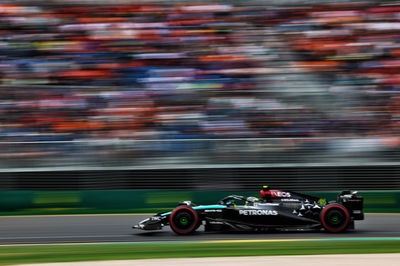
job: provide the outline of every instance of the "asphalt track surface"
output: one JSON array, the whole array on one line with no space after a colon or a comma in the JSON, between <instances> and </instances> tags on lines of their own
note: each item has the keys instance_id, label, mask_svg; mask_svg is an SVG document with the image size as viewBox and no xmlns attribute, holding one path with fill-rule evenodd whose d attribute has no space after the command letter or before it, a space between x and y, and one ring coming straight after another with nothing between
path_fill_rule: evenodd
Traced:
<instances>
[{"instance_id":1,"label":"asphalt track surface","mask_svg":"<svg viewBox=\"0 0 400 266\"><path fill-rule=\"evenodd\" d=\"M332 234L321 232L307 232L299 231L295 232L255 233L224 233L204 232L201 226L195 234L188 236L179 236L174 234L169 227L165 227L162 231L141 231L130 228L150 215L135 215L76 215L54 216L26 216L0 217L0 245L19 244L75 243L121 242L147 242L170 241L201 241L224 240L296 239L345 238L392 237L400 237L400 214L366 214L365 220L361 221L356 221L356 230L338 234Z\"/></svg>"}]
</instances>

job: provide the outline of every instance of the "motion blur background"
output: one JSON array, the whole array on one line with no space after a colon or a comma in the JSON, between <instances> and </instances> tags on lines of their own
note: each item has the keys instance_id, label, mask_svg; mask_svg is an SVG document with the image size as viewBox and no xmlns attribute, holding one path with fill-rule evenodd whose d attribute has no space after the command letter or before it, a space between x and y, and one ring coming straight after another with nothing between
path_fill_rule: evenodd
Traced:
<instances>
[{"instance_id":1,"label":"motion blur background","mask_svg":"<svg viewBox=\"0 0 400 266\"><path fill-rule=\"evenodd\" d=\"M57 209L90 209L84 200L94 200L91 191L104 201L102 207L124 194L118 190L130 190L128 195L109 208L130 208L119 205L135 198L144 206L162 207L170 201L176 203L177 195L191 198L198 191L257 191L260 185L267 184L278 188L305 191L336 191L344 189L369 190L400 190L400 182L400 1L301 1L297 0L203 1L53 0L43 1L0 1L0 198L2 211ZM400 194L392 194L376 201L380 204L400 204Z\"/></svg>"}]
</instances>

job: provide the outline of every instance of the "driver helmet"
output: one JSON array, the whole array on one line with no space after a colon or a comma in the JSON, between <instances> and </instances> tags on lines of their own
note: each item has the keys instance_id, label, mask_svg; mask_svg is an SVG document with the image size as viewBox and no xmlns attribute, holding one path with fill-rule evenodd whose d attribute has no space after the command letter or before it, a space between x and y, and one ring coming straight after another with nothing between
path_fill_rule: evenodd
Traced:
<instances>
[{"instance_id":1,"label":"driver helmet","mask_svg":"<svg viewBox=\"0 0 400 266\"><path fill-rule=\"evenodd\" d=\"M271 198L270 189L271 188L267 185L264 185L260 191L260 193L261 197L267 200Z\"/></svg>"}]
</instances>

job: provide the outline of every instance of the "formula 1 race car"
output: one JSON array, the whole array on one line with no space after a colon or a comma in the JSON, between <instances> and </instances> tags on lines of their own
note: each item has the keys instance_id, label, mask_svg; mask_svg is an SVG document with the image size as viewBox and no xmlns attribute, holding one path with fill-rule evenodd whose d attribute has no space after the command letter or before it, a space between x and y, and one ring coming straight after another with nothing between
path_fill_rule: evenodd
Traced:
<instances>
[{"instance_id":1,"label":"formula 1 race car","mask_svg":"<svg viewBox=\"0 0 400 266\"><path fill-rule=\"evenodd\" d=\"M363 207L363 198L355 192L343 191L337 197L336 201L326 202L326 199L316 197L294 192L271 190L265 185L260 192L262 199L233 195L224 198L215 205L196 205L190 201L182 201L173 211L162 212L142 221L132 228L146 230L160 230L164 226L169 225L176 234L182 235L191 234L203 224L206 231L256 231L279 230L319 230L323 229L328 232L337 233L350 229L354 229L354 220L364 220Z\"/></svg>"}]
</instances>

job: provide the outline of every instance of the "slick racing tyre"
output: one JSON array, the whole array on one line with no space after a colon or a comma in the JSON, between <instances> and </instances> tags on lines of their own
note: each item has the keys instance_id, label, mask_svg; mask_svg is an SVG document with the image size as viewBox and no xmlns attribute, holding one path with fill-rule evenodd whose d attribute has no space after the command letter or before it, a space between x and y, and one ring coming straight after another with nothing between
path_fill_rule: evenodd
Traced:
<instances>
[{"instance_id":1,"label":"slick racing tyre","mask_svg":"<svg viewBox=\"0 0 400 266\"><path fill-rule=\"evenodd\" d=\"M170 226L173 231L177 234L182 235L190 234L194 232L200 225L200 220L198 215L196 211L189 207L183 207L183 206L175 209L170 216L169 219Z\"/></svg>"},{"instance_id":2,"label":"slick racing tyre","mask_svg":"<svg viewBox=\"0 0 400 266\"><path fill-rule=\"evenodd\" d=\"M340 205L336 204L332 204L325 207L322 211L320 217L322 226L323 226L325 230L331 233L339 233L344 231L349 227L351 220L350 215L347 209L344 207Z\"/></svg>"}]
</instances>

